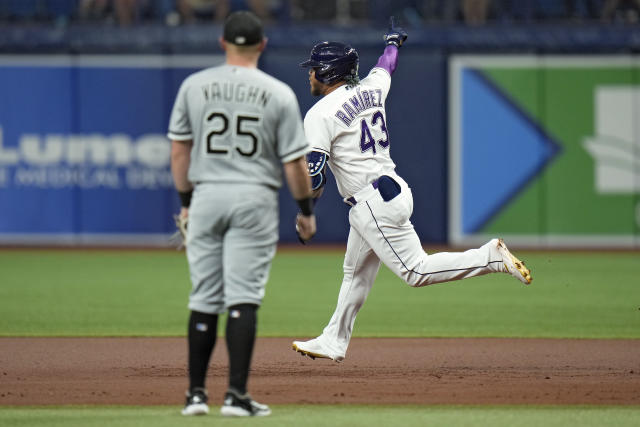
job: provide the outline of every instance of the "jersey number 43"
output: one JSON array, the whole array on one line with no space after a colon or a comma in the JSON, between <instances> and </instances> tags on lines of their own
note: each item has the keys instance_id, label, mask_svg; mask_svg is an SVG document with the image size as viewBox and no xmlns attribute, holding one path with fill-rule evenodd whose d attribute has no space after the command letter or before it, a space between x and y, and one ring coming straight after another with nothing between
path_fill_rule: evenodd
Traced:
<instances>
[{"instance_id":1,"label":"jersey number 43","mask_svg":"<svg viewBox=\"0 0 640 427\"><path fill-rule=\"evenodd\" d=\"M376 142L383 150L389 146L389 137L382 112L380 111L376 111L371 118L371 122L369 126L366 119L361 119L361 129L360 148L363 153L371 149L375 155L376 153ZM370 129L370 125L373 128L379 126L384 136L384 138L377 140L373 137Z\"/></svg>"}]
</instances>

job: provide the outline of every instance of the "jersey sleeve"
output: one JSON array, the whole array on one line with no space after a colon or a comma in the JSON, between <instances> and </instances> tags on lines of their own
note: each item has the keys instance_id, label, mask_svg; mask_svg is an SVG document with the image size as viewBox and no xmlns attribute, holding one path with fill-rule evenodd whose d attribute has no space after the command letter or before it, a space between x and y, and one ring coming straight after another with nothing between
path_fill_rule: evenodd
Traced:
<instances>
[{"instance_id":1,"label":"jersey sleeve","mask_svg":"<svg viewBox=\"0 0 640 427\"><path fill-rule=\"evenodd\" d=\"M280 119L277 131L277 153L282 163L286 163L300 157L305 155L309 150L309 145L305 137L301 117L299 106L295 95L291 89L287 87L286 96L282 107Z\"/></svg>"},{"instance_id":2,"label":"jersey sleeve","mask_svg":"<svg viewBox=\"0 0 640 427\"><path fill-rule=\"evenodd\" d=\"M373 86L382 90L383 102L386 98L390 89L391 81L391 76L387 70L383 68L379 67L374 67L369 73L362 81L363 84L369 85Z\"/></svg>"},{"instance_id":3,"label":"jersey sleeve","mask_svg":"<svg viewBox=\"0 0 640 427\"><path fill-rule=\"evenodd\" d=\"M180 87L174 103L169 122L169 127L167 135L169 139L179 141L185 141L193 139L191 123L189 121L187 105L187 81L185 80Z\"/></svg>"},{"instance_id":4,"label":"jersey sleeve","mask_svg":"<svg viewBox=\"0 0 640 427\"><path fill-rule=\"evenodd\" d=\"M304 122L304 128L305 134L310 145L311 150L320 152L330 156L331 144L331 139L328 131L329 127L325 121L325 117L320 114L318 110L312 108L305 117Z\"/></svg>"}]
</instances>

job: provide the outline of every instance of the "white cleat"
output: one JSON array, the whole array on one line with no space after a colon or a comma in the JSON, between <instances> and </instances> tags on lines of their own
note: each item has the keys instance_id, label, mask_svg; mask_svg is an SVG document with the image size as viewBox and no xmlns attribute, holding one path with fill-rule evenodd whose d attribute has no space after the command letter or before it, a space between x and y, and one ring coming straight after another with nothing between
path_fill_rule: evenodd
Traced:
<instances>
[{"instance_id":1,"label":"white cleat","mask_svg":"<svg viewBox=\"0 0 640 427\"><path fill-rule=\"evenodd\" d=\"M244 395L240 395L236 392L230 389L225 396L224 403L220 411L222 416L235 417L266 416L271 415L271 410L267 405L259 403L252 399L248 393Z\"/></svg>"},{"instance_id":2,"label":"white cleat","mask_svg":"<svg viewBox=\"0 0 640 427\"><path fill-rule=\"evenodd\" d=\"M343 359L344 361L344 356L335 355L326 350L320 343L317 338L307 341L294 341L292 345L292 349L300 353L304 356L308 356L312 359L321 358L330 359L340 363Z\"/></svg>"},{"instance_id":3,"label":"white cleat","mask_svg":"<svg viewBox=\"0 0 640 427\"><path fill-rule=\"evenodd\" d=\"M532 278L530 270L525 265L523 261L521 261L511 253L502 239L495 239L497 248L502 257L503 263L503 272L508 273L519 280L526 285L530 284L532 282Z\"/></svg>"},{"instance_id":4,"label":"white cleat","mask_svg":"<svg viewBox=\"0 0 640 427\"><path fill-rule=\"evenodd\" d=\"M208 397L205 389L196 388L193 392L188 391L185 406L180 413L185 416L190 416L205 415L209 413L209 408L207 404Z\"/></svg>"}]
</instances>

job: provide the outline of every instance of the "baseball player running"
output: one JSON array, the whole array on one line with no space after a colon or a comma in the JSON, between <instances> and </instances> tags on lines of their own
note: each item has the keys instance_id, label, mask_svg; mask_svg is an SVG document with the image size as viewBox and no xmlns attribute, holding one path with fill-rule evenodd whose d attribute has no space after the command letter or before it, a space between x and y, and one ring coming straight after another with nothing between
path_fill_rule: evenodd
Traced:
<instances>
[{"instance_id":1,"label":"baseball player running","mask_svg":"<svg viewBox=\"0 0 640 427\"><path fill-rule=\"evenodd\" d=\"M311 94L322 97L307 113L304 120L305 133L312 149L307 158L315 197L320 197L325 181L325 168L328 164L335 177L338 189L347 204L351 206L349 213L350 228L343 268L344 274L336 308L328 324L319 337L308 341L293 341L293 349L312 358L327 358L339 362L345 358L356 315L368 296L382 262L409 285L415 287L457 280L497 272L508 273L527 285L532 279L529 269L509 251L502 239L494 239L479 248L460 253L425 253L418 237L409 219L413 208L411 187L395 172L396 166L390 156L391 139L387 127L385 103L390 87L392 75L397 66L399 49L407 38L406 31L395 26L392 17L390 27L384 38L386 46L376 65L361 82L358 77L359 54L351 46L337 42L325 42L314 45L309 59L300 65L308 68Z\"/></svg>"},{"instance_id":2,"label":"baseball player running","mask_svg":"<svg viewBox=\"0 0 640 427\"><path fill-rule=\"evenodd\" d=\"M278 238L278 192L282 179L282 164L289 189L301 208L296 222L301 239L310 239L316 230L310 184L305 157L310 148L305 138L297 99L289 86L259 70L257 66L258 59L266 44L261 23L252 12L235 12L226 19L220 44L225 52L226 64L189 75L181 85L171 114L168 135L172 141L171 170L182 204L180 223L189 222L186 231L186 251L192 285L189 301L188 346L189 387L182 415L201 415L209 412L205 382L209 361L215 345L219 315L227 311L226 340L229 357L229 383L220 412L226 416L266 416L271 412L268 406L254 401L247 392L247 383L256 332L256 312L262 301L270 267Z\"/></svg>"}]
</instances>

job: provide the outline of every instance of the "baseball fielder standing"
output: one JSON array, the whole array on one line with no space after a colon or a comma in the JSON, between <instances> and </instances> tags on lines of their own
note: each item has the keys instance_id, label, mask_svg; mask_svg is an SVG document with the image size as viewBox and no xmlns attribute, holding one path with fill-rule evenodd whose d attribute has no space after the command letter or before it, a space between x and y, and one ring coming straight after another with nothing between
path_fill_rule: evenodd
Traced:
<instances>
[{"instance_id":1,"label":"baseball fielder standing","mask_svg":"<svg viewBox=\"0 0 640 427\"><path fill-rule=\"evenodd\" d=\"M171 170L182 204L180 220L188 223L186 234L186 250L192 285L189 301L188 350L189 388L183 415L208 414L205 378L216 339L218 316L227 311L226 340L229 357L229 384L221 411L224 416L263 416L271 413L269 406L255 402L247 393L247 382L256 332L256 312L262 301L272 259L275 253L278 236L278 189L281 185L282 164L290 191L299 204L301 212L296 221L301 239L311 239L316 229L312 206L310 180L304 155L309 151L296 98L289 86L257 69L258 59L266 44L261 23L253 13L243 11L231 14L226 20L220 43L226 54L226 64L191 74L181 85L171 114L168 135L172 141Z\"/></svg>"},{"instance_id":2,"label":"baseball fielder standing","mask_svg":"<svg viewBox=\"0 0 640 427\"><path fill-rule=\"evenodd\" d=\"M532 280L530 272L523 263L510 253L502 239L494 239L479 248L460 253L425 253L409 219L413 208L412 192L409 186L395 171L396 166L390 156L391 141L386 122L385 103L391 85L391 76L397 65L399 49L407 37L406 31L394 26L392 17L390 28L385 35L386 46L376 65L361 82L358 77L358 54L351 46L336 42L322 42L313 47L309 59L300 65L308 68L311 94L322 97L308 112L304 120L305 132L313 150L307 155L315 198L319 197L325 182L325 164L329 165L335 177L338 189L347 204L351 206L349 213L350 228L343 268L344 274L335 312L319 337L308 341L293 341L293 349L305 355L342 361L345 357L356 315L366 299L376 277L381 261L410 286L416 287L462 279L495 272L508 273L528 285Z\"/></svg>"}]
</instances>

